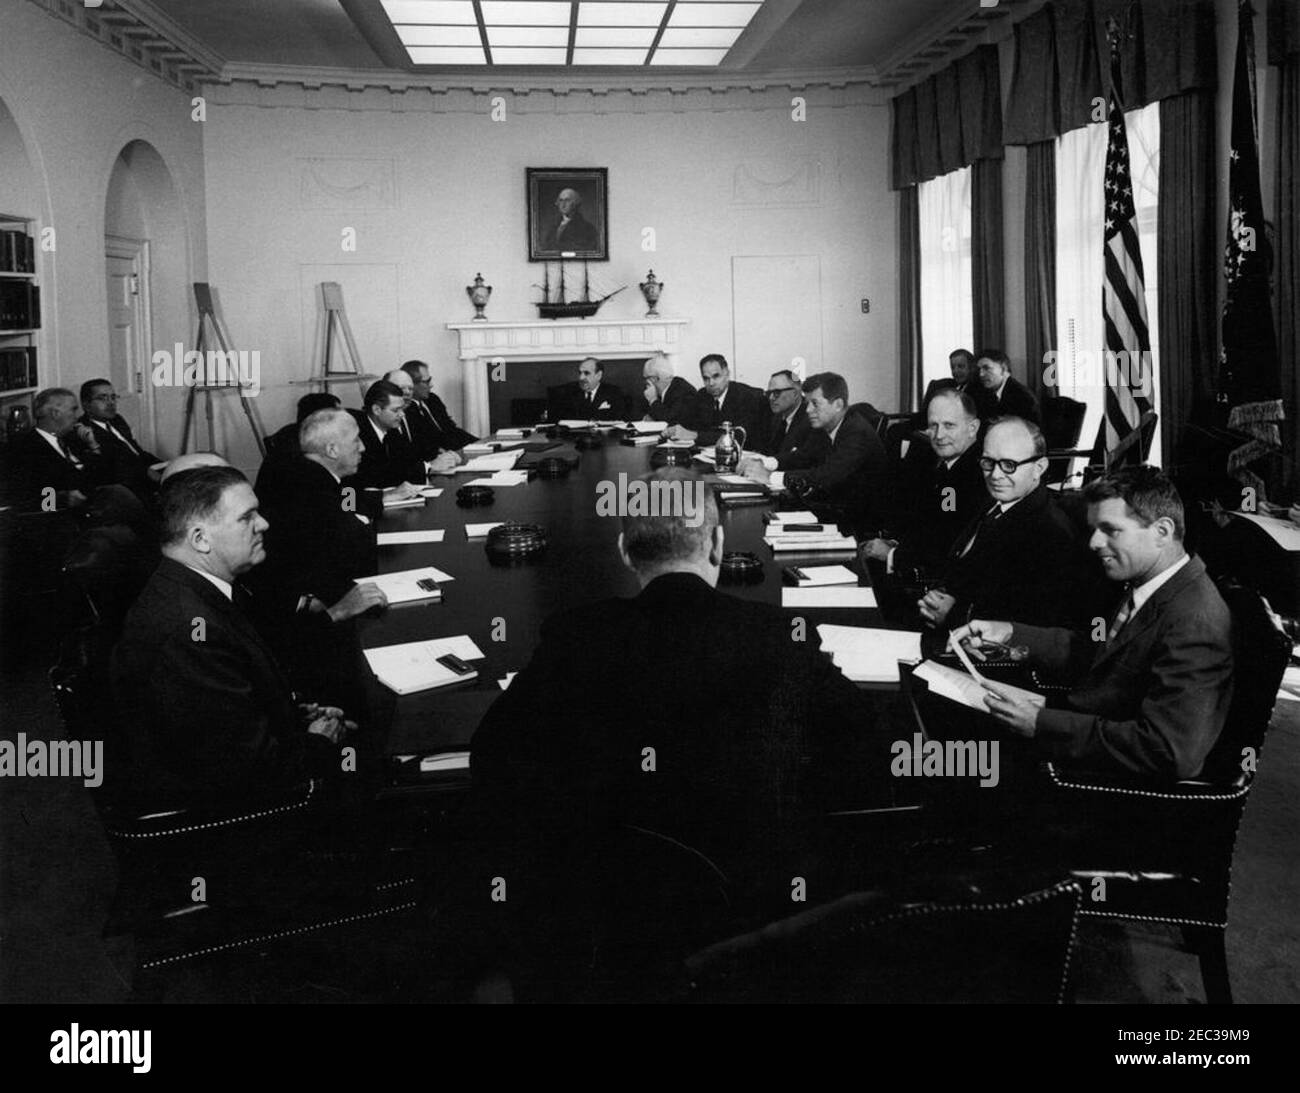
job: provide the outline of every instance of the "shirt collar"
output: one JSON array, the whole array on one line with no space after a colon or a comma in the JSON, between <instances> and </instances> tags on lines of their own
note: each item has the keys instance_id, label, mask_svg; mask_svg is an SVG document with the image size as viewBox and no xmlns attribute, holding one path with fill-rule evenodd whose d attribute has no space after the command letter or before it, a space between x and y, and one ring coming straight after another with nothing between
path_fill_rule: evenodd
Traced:
<instances>
[{"instance_id":1,"label":"shirt collar","mask_svg":"<svg viewBox=\"0 0 1300 1093\"><path fill-rule=\"evenodd\" d=\"M183 563L187 568L203 577L219 590L225 596L227 600L233 602L233 588L232 584L202 569Z\"/></svg>"},{"instance_id":2,"label":"shirt collar","mask_svg":"<svg viewBox=\"0 0 1300 1093\"><path fill-rule=\"evenodd\" d=\"M833 445L838 432L842 426L846 416L842 417L835 427L827 434L830 441Z\"/></svg>"},{"instance_id":3,"label":"shirt collar","mask_svg":"<svg viewBox=\"0 0 1300 1093\"><path fill-rule=\"evenodd\" d=\"M368 413L366 417L376 436L381 443L385 440L385 432Z\"/></svg>"},{"instance_id":4,"label":"shirt collar","mask_svg":"<svg viewBox=\"0 0 1300 1093\"><path fill-rule=\"evenodd\" d=\"M34 430L40 435L62 456L63 450L58 436L44 429L38 427Z\"/></svg>"},{"instance_id":5,"label":"shirt collar","mask_svg":"<svg viewBox=\"0 0 1300 1093\"><path fill-rule=\"evenodd\" d=\"M1134 605L1130 618L1165 584L1190 560L1190 556L1185 553L1180 559L1157 575L1132 590L1132 597Z\"/></svg>"}]
</instances>

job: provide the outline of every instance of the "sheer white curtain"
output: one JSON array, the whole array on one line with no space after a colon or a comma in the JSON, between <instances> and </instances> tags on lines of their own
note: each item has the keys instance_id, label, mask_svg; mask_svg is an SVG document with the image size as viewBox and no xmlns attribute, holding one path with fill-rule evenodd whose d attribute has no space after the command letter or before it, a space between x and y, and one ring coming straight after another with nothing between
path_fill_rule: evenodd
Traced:
<instances>
[{"instance_id":1,"label":"sheer white curtain","mask_svg":"<svg viewBox=\"0 0 1300 1093\"><path fill-rule=\"evenodd\" d=\"M1058 358L1057 365L1060 393L1087 403L1088 409L1079 446L1091 448L1104 413L1105 371L1103 353L1105 342L1102 306L1104 219L1104 174L1107 128L1103 121L1066 134L1056 141L1056 269ZM1154 373L1148 394L1154 407L1158 408L1159 363L1157 313L1156 215L1158 196L1159 139L1159 104L1155 103L1125 114L1144 274L1145 293ZM1160 438L1158 430L1150 454L1150 462L1160 464Z\"/></svg>"},{"instance_id":2,"label":"sheer white curtain","mask_svg":"<svg viewBox=\"0 0 1300 1093\"><path fill-rule=\"evenodd\" d=\"M922 346L922 390L934 379L949 377L948 355L957 348L977 349L972 345L973 331L971 237L971 170L965 168L918 185Z\"/></svg>"}]
</instances>

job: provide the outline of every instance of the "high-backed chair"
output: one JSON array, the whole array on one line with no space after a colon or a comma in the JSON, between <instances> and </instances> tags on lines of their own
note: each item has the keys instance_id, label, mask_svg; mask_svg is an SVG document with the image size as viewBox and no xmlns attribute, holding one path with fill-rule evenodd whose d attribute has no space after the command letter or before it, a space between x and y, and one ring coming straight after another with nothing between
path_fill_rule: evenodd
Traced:
<instances>
[{"instance_id":1,"label":"high-backed chair","mask_svg":"<svg viewBox=\"0 0 1300 1093\"><path fill-rule=\"evenodd\" d=\"M686 959L684 998L694 1002L999 1003L1058 1003L1069 1000L1069 978L1081 893L1078 883L1065 876L1014 873L940 877L931 881L912 881L903 887L851 894L701 949Z\"/></svg>"},{"instance_id":2,"label":"high-backed chair","mask_svg":"<svg viewBox=\"0 0 1300 1093\"><path fill-rule=\"evenodd\" d=\"M1076 457L1087 408L1086 403L1064 396L1045 398L1042 403L1042 429L1048 448L1049 465L1043 480L1048 483L1063 482L1070 476L1070 470Z\"/></svg>"}]
</instances>

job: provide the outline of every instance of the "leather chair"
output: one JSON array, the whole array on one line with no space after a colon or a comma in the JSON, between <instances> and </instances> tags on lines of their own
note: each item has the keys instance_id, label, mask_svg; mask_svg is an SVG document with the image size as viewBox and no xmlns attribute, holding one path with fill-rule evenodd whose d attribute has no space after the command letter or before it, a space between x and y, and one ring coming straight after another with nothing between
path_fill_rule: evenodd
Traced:
<instances>
[{"instance_id":1,"label":"leather chair","mask_svg":"<svg viewBox=\"0 0 1300 1093\"><path fill-rule=\"evenodd\" d=\"M1006 874L949 875L879 890L854 893L703 948L685 959L683 999L695 1002L824 1003L1058 1003L1069 1000L1069 978L1081 897L1080 884L1065 876L1014 872Z\"/></svg>"},{"instance_id":2,"label":"leather chair","mask_svg":"<svg viewBox=\"0 0 1300 1093\"><path fill-rule=\"evenodd\" d=\"M158 544L128 526L119 524L86 529L71 546L63 563L63 578L84 598L94 620L110 632L117 632L125 615L148 581L160 558Z\"/></svg>"},{"instance_id":3,"label":"leather chair","mask_svg":"<svg viewBox=\"0 0 1300 1093\"><path fill-rule=\"evenodd\" d=\"M1066 481L1070 476L1086 414L1087 406L1083 402L1063 396L1044 398L1042 405L1042 428L1048 448L1049 466L1043 480L1048 484Z\"/></svg>"}]
</instances>

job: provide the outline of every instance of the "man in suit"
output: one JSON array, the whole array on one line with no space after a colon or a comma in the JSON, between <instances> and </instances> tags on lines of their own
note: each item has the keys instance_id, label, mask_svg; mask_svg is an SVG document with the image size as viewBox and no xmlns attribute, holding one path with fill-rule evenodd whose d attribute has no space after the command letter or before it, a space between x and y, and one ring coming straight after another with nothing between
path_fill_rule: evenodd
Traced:
<instances>
[{"instance_id":1,"label":"man in suit","mask_svg":"<svg viewBox=\"0 0 1300 1093\"><path fill-rule=\"evenodd\" d=\"M403 416L397 427L414 454L422 461L427 474L450 474L464 459L459 453L443 449L441 445L442 435L427 412L427 407L420 407L415 392L415 383L409 372L399 368L385 374L382 378L400 390L404 399Z\"/></svg>"},{"instance_id":2,"label":"man in suit","mask_svg":"<svg viewBox=\"0 0 1300 1093\"><path fill-rule=\"evenodd\" d=\"M409 360L400 367L412 378L414 386L414 399L411 410L416 420L433 426L435 442L439 451L460 453L463 448L477 439L455 423L441 398L432 391L429 366L420 360Z\"/></svg>"},{"instance_id":3,"label":"man in suit","mask_svg":"<svg viewBox=\"0 0 1300 1093\"><path fill-rule=\"evenodd\" d=\"M300 427L300 454L281 461L266 461L256 487L261 511L271 524L265 535L266 562L249 575L258 619L282 663L287 666L298 688L351 708L359 708L351 668L355 658L354 630L345 624L369 610L386 606L386 597L376 585L354 581L378 572L374 527L369 520L356 512L355 501L344 494L342 480L356 473L363 451L356 418L341 409L324 409L311 414Z\"/></svg>"},{"instance_id":4,"label":"man in suit","mask_svg":"<svg viewBox=\"0 0 1300 1093\"><path fill-rule=\"evenodd\" d=\"M1076 620L1089 580L1082 548L1067 516L1056 505L1040 479L1047 466L1045 439L1037 425L1018 418L1001 418L985 434L980 465L991 504L957 537L944 566L941 585L929 591L917 606L927 625L951 630L973 616L1009 618L1041 625L1066 625Z\"/></svg>"},{"instance_id":5,"label":"man in suit","mask_svg":"<svg viewBox=\"0 0 1300 1093\"><path fill-rule=\"evenodd\" d=\"M341 406L341 401L337 396L327 392L311 392L299 398L296 408L296 416L294 422L283 426L266 439L267 458L280 457L287 458L299 454L298 435L301 424L313 413L319 410L337 408Z\"/></svg>"},{"instance_id":6,"label":"man in suit","mask_svg":"<svg viewBox=\"0 0 1300 1093\"><path fill-rule=\"evenodd\" d=\"M410 497L418 493L418 483L424 483L426 474L425 465L401 431L404 416L405 402L401 389L381 378L366 390L361 411L348 411L357 419L363 446L363 453L358 470L343 483L356 489L384 489L385 496Z\"/></svg>"},{"instance_id":7,"label":"man in suit","mask_svg":"<svg viewBox=\"0 0 1300 1093\"><path fill-rule=\"evenodd\" d=\"M714 445L722 432L723 421L745 429L745 446L752 444L765 432L767 414L766 397L758 389L731 379L729 366L725 358L718 354L708 354L700 360L703 387L688 406L682 422L668 430L670 439L693 441L701 445Z\"/></svg>"},{"instance_id":8,"label":"man in suit","mask_svg":"<svg viewBox=\"0 0 1300 1093\"><path fill-rule=\"evenodd\" d=\"M203 467L172 476L161 490L162 561L125 619L122 636L112 656L111 679L117 714L130 740L133 792L140 804L161 807L239 802L340 769L337 746L350 726L340 709L298 705L270 649L246 615L240 577L264 559L263 538L268 522L260 516L256 495L241 473L230 467Z\"/></svg>"},{"instance_id":9,"label":"man in suit","mask_svg":"<svg viewBox=\"0 0 1300 1093\"><path fill-rule=\"evenodd\" d=\"M1041 413L1037 397L1010 374L1010 360L1002 350L991 348L979 351L977 362L977 379L975 397L982 421L986 423L999 417L1014 416L1037 424L1041 424Z\"/></svg>"},{"instance_id":10,"label":"man in suit","mask_svg":"<svg viewBox=\"0 0 1300 1093\"><path fill-rule=\"evenodd\" d=\"M599 250L599 236L596 227L583 217L580 209L582 198L578 191L571 188L561 189L555 203L559 215L544 236L543 249L552 252L575 252L580 256L585 252L595 252Z\"/></svg>"},{"instance_id":11,"label":"man in suit","mask_svg":"<svg viewBox=\"0 0 1300 1093\"><path fill-rule=\"evenodd\" d=\"M484 843L469 886L486 897L493 876L506 878L510 911L525 917L520 928L534 932L523 954L537 960L549 955L551 937L568 918L541 894L569 882L557 866L575 847L631 827L658 833L706 855L732 881L738 904L788 909L792 876L828 896L828 882L803 837L815 818L839 806L838 772L850 771L858 793L888 765L888 744L868 744L861 695L810 643L791 641L789 620L778 608L716 592L725 540L710 490L698 497L703 510L621 518L618 553L642 589L632 599L611 599L558 614L545 621L534 657L488 711L473 737L468 828ZM649 484L690 488L700 480L688 471L671 467L648 476ZM661 662L666 640L682 664L709 664L709 671L663 674L652 667Z\"/></svg>"},{"instance_id":12,"label":"man in suit","mask_svg":"<svg viewBox=\"0 0 1300 1093\"><path fill-rule=\"evenodd\" d=\"M78 420L78 400L71 390L51 387L38 393L33 400L35 427L15 440L8 454L14 477L11 500L17 507L31 511L82 510L97 487L104 484L110 468L93 429Z\"/></svg>"},{"instance_id":13,"label":"man in suit","mask_svg":"<svg viewBox=\"0 0 1300 1093\"><path fill-rule=\"evenodd\" d=\"M860 546L860 555L883 564L889 575L915 569L935 571L941 568L960 532L988 506L989 496L979 464L981 449L978 440L980 424L972 398L952 386L938 391L929 401L926 411L930 444L923 451L924 463L905 476L900 468L900 482L890 523L898 538L872 538Z\"/></svg>"},{"instance_id":14,"label":"man in suit","mask_svg":"<svg viewBox=\"0 0 1300 1093\"><path fill-rule=\"evenodd\" d=\"M104 466L103 481L124 485L143 499L151 498L157 474L150 469L161 461L157 456L144 449L136 442L129 424L117 412L117 395L111 382L101 378L87 381L81 385L80 396L84 422L92 429L102 455Z\"/></svg>"},{"instance_id":15,"label":"man in suit","mask_svg":"<svg viewBox=\"0 0 1300 1093\"><path fill-rule=\"evenodd\" d=\"M953 634L979 656L986 642L1028 646L1031 661L1055 670L1073 668L1083 675L1061 704L1040 708L991 687L985 700L994 717L1015 735L1031 740L1042 757L1092 768L1136 772L1174 780L1195 778L1223 728L1232 696L1231 614L1199 561L1183 548L1184 512L1181 499L1169 479L1157 469L1139 466L1096 481L1085 489L1092 548L1110 580L1124 590L1102 641L1093 633L976 619Z\"/></svg>"},{"instance_id":16,"label":"man in suit","mask_svg":"<svg viewBox=\"0 0 1300 1093\"><path fill-rule=\"evenodd\" d=\"M626 412L623 395L615 385L604 383L602 366L596 358L590 357L580 362L576 382L564 385L554 391L548 410L550 421L572 420L595 421L626 421Z\"/></svg>"},{"instance_id":17,"label":"man in suit","mask_svg":"<svg viewBox=\"0 0 1300 1093\"><path fill-rule=\"evenodd\" d=\"M943 390L971 391L972 372L974 367L974 354L969 350L961 347L949 354L950 378L943 378L930 381L922 401L923 410L934 395Z\"/></svg>"},{"instance_id":18,"label":"man in suit","mask_svg":"<svg viewBox=\"0 0 1300 1093\"><path fill-rule=\"evenodd\" d=\"M642 372L646 383L641 400L640 413L635 414L639 420L656 421L665 421L671 426L680 424L689 412L690 404L697 392L686 380L675 375L667 357L660 352L647 359Z\"/></svg>"},{"instance_id":19,"label":"man in suit","mask_svg":"<svg viewBox=\"0 0 1300 1093\"><path fill-rule=\"evenodd\" d=\"M777 460L792 453L805 444L812 429L801 387L790 370L781 370L773 374L769 379L766 391L769 411L768 429L762 437L755 438L752 449Z\"/></svg>"}]
</instances>

